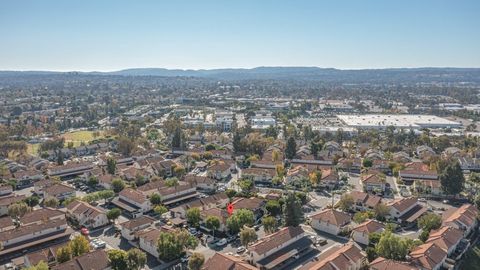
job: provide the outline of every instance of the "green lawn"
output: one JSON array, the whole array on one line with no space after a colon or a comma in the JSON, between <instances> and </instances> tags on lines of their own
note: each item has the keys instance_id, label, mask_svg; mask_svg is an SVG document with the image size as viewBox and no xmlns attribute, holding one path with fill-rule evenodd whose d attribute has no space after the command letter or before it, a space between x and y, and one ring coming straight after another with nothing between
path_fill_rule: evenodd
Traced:
<instances>
[{"instance_id":1,"label":"green lawn","mask_svg":"<svg viewBox=\"0 0 480 270\"><path fill-rule=\"evenodd\" d=\"M477 245L472 248L465 254L464 259L459 268L461 270L480 270L480 245L478 242Z\"/></svg>"},{"instance_id":2,"label":"green lawn","mask_svg":"<svg viewBox=\"0 0 480 270\"><path fill-rule=\"evenodd\" d=\"M87 143L95 139L99 139L103 137L104 133L100 131L99 130L100 136L95 138L94 137L93 135L94 131L76 131L74 132L66 133L61 136L65 139L65 143L72 142L74 143L74 147L81 145L82 142Z\"/></svg>"}]
</instances>

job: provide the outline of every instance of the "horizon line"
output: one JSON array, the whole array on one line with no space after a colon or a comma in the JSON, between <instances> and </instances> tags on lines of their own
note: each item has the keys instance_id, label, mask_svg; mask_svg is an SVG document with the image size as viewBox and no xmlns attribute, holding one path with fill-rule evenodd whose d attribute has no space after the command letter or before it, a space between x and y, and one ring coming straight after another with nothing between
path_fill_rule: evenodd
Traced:
<instances>
[{"instance_id":1,"label":"horizon line","mask_svg":"<svg viewBox=\"0 0 480 270\"><path fill-rule=\"evenodd\" d=\"M286 66L278 65L260 65L262 66L244 67L225 67L203 68L190 68L168 67L128 67L113 69L96 70L78 69L61 70L59 69L0 69L0 72L46 72L69 73L79 72L86 73L106 73L117 72L126 70L145 69L163 69L167 70L190 71L206 71L228 69L237 69L250 70L258 68L307 68L330 69L334 69L342 71L378 70L399 69L479 69L480 66L476 67L468 66L415 66L393 67L379 67L371 68L367 67L355 68L326 67L315 66L307 65L284 65Z\"/></svg>"}]
</instances>

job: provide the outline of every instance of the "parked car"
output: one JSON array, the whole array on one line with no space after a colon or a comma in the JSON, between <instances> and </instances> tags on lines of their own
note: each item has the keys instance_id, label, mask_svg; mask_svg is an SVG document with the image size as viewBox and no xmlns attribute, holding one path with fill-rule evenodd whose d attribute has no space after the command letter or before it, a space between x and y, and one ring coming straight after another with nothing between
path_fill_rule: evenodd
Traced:
<instances>
[{"instance_id":1,"label":"parked car","mask_svg":"<svg viewBox=\"0 0 480 270\"><path fill-rule=\"evenodd\" d=\"M237 248L236 252L238 253L242 253L246 250L244 246L241 246Z\"/></svg>"},{"instance_id":2,"label":"parked car","mask_svg":"<svg viewBox=\"0 0 480 270\"><path fill-rule=\"evenodd\" d=\"M181 258L181 262L184 263L188 262L190 257L190 254L187 254Z\"/></svg>"},{"instance_id":3,"label":"parked car","mask_svg":"<svg viewBox=\"0 0 480 270\"><path fill-rule=\"evenodd\" d=\"M227 239L225 238L223 238L219 240L216 244L216 246L221 247L221 246L225 246L227 243Z\"/></svg>"},{"instance_id":4,"label":"parked car","mask_svg":"<svg viewBox=\"0 0 480 270\"><path fill-rule=\"evenodd\" d=\"M233 242L238 238L235 236L231 236L227 238L227 242L229 243Z\"/></svg>"}]
</instances>

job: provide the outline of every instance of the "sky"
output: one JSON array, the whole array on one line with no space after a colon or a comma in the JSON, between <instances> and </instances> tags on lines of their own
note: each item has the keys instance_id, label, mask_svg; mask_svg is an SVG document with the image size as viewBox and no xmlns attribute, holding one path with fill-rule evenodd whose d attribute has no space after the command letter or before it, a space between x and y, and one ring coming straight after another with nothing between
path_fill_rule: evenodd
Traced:
<instances>
[{"instance_id":1,"label":"sky","mask_svg":"<svg viewBox=\"0 0 480 270\"><path fill-rule=\"evenodd\" d=\"M259 66L312 66L347 69L403 67L480 67L480 0L329 0L221 0L124 1L120 0L0 0L0 70L112 71L128 68L153 67L191 69L234 68L249 68Z\"/></svg>"}]
</instances>

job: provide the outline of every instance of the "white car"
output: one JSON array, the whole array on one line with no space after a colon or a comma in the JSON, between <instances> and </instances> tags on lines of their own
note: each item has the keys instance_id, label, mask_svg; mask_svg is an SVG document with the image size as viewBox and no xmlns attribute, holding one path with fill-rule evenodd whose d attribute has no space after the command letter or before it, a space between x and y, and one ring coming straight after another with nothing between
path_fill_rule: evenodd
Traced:
<instances>
[{"instance_id":1,"label":"white car","mask_svg":"<svg viewBox=\"0 0 480 270\"><path fill-rule=\"evenodd\" d=\"M244 246L241 246L237 248L236 252L238 253L242 253L246 250Z\"/></svg>"},{"instance_id":2,"label":"white car","mask_svg":"<svg viewBox=\"0 0 480 270\"><path fill-rule=\"evenodd\" d=\"M219 240L216 244L216 246L220 246L218 247L225 246L227 243L227 239L223 238Z\"/></svg>"}]
</instances>

